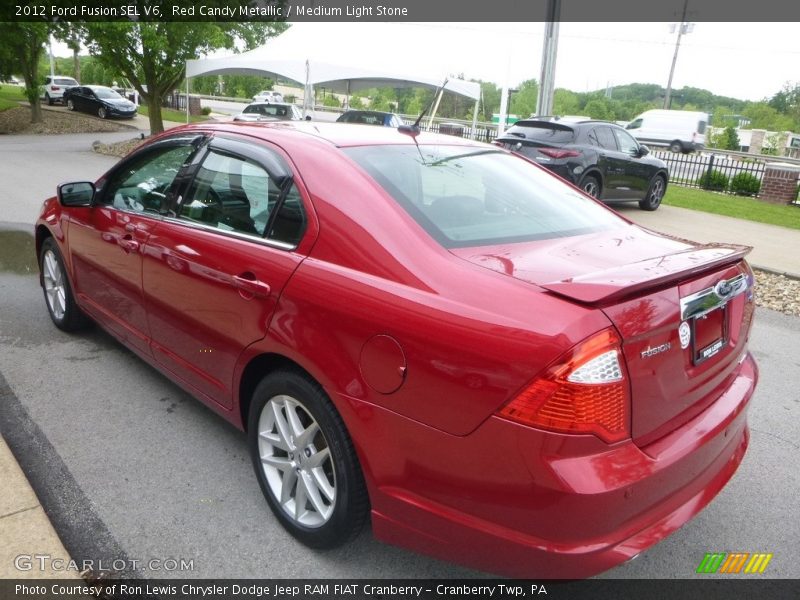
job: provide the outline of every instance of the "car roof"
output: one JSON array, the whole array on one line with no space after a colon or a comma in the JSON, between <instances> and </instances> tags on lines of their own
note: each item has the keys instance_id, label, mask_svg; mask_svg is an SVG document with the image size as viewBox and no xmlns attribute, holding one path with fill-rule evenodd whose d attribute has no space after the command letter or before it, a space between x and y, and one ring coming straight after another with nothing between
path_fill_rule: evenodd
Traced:
<instances>
[{"instance_id":1,"label":"car roof","mask_svg":"<svg viewBox=\"0 0 800 600\"><path fill-rule=\"evenodd\" d=\"M277 142L282 138L288 140L300 140L304 137L327 142L338 147L350 147L374 145L412 145L417 144L424 145L474 146L498 150L497 147L459 137L425 132L421 132L415 139L410 135L404 134L392 127L366 127L356 124L307 121L271 121L267 122L247 122L199 123L170 130L166 133L184 132L196 130L214 133L234 133Z\"/></svg>"},{"instance_id":2,"label":"car roof","mask_svg":"<svg viewBox=\"0 0 800 600\"><path fill-rule=\"evenodd\" d=\"M293 104L289 103L271 102L258 101L254 102L250 102L247 106L269 106L273 107L278 106L296 106Z\"/></svg>"}]
</instances>

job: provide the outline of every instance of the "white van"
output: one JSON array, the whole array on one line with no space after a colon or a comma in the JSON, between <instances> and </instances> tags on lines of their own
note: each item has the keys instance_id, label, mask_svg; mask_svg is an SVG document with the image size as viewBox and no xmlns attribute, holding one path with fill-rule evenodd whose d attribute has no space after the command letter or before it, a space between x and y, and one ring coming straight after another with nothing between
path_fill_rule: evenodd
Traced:
<instances>
[{"instance_id":1,"label":"white van","mask_svg":"<svg viewBox=\"0 0 800 600\"><path fill-rule=\"evenodd\" d=\"M709 119L709 114L701 112L672 110L649 110L638 116L625 127L638 141L654 146L668 146L673 152L687 152L704 148L705 142L705 134Z\"/></svg>"}]
</instances>

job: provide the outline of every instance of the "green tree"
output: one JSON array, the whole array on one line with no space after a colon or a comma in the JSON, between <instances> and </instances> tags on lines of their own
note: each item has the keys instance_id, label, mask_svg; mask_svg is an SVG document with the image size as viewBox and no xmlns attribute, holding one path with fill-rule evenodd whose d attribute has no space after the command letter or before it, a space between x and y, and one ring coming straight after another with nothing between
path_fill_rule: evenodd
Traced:
<instances>
[{"instance_id":1,"label":"green tree","mask_svg":"<svg viewBox=\"0 0 800 600\"><path fill-rule=\"evenodd\" d=\"M164 129L161 113L162 99L184 79L186 61L220 48L232 49L238 40L242 40L248 49L263 43L269 36L279 33L287 27L284 23L179 22L178 22L90 22L82 24L84 40L92 54L111 71L121 73L137 90L148 107L151 132L158 133Z\"/></svg>"},{"instance_id":2,"label":"green tree","mask_svg":"<svg viewBox=\"0 0 800 600\"><path fill-rule=\"evenodd\" d=\"M523 81L517 91L512 94L509 109L509 114L515 114L521 117L527 117L536 113L537 109L538 93L538 82L534 79Z\"/></svg>"},{"instance_id":3,"label":"green tree","mask_svg":"<svg viewBox=\"0 0 800 600\"><path fill-rule=\"evenodd\" d=\"M606 120L614 120L614 113L610 106L609 101L605 98L596 98L587 102L583 109L584 112L593 119Z\"/></svg>"},{"instance_id":4,"label":"green tree","mask_svg":"<svg viewBox=\"0 0 800 600\"><path fill-rule=\"evenodd\" d=\"M576 115L580 113L580 102L577 94L568 90L561 88L554 90L553 111L555 115Z\"/></svg>"},{"instance_id":5,"label":"green tree","mask_svg":"<svg viewBox=\"0 0 800 600\"><path fill-rule=\"evenodd\" d=\"M724 129L720 142L720 146L722 149L733 150L740 150L740 142L738 135L734 126L730 125Z\"/></svg>"},{"instance_id":6,"label":"green tree","mask_svg":"<svg viewBox=\"0 0 800 600\"><path fill-rule=\"evenodd\" d=\"M0 22L0 75L8 76L15 72L21 74L25 83L25 94L31 106L31 122L36 123L41 121L42 115L39 97L39 88L41 81L38 76L38 68L50 31L49 25L45 23L16 23Z\"/></svg>"},{"instance_id":7,"label":"green tree","mask_svg":"<svg viewBox=\"0 0 800 600\"><path fill-rule=\"evenodd\" d=\"M765 102L754 102L748 104L742 112L742 114L750 119L750 127L756 129L765 129L771 131L782 131L793 130L795 123L791 116L780 112L770 104Z\"/></svg>"}]
</instances>

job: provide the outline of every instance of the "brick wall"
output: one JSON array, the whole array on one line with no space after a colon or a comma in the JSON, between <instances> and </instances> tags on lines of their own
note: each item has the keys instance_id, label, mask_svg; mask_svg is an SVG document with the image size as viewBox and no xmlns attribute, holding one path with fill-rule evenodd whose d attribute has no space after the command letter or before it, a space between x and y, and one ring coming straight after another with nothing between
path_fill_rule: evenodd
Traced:
<instances>
[{"instance_id":1,"label":"brick wall","mask_svg":"<svg viewBox=\"0 0 800 600\"><path fill-rule=\"evenodd\" d=\"M766 166L761 189L758 195L758 199L768 202L782 204L787 204L796 200L797 194L798 177L800 176L800 166L781 163L771 163Z\"/></svg>"}]
</instances>

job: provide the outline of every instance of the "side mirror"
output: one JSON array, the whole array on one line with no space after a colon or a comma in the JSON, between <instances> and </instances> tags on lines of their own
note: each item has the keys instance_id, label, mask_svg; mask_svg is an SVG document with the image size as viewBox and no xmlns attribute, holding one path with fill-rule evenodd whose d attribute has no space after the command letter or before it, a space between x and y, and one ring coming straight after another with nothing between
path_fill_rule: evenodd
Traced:
<instances>
[{"instance_id":1,"label":"side mirror","mask_svg":"<svg viewBox=\"0 0 800 600\"><path fill-rule=\"evenodd\" d=\"M72 182L62 184L57 187L57 196L60 202L63 206L72 207L91 206L93 202L95 193L95 185L91 182Z\"/></svg>"},{"instance_id":2,"label":"side mirror","mask_svg":"<svg viewBox=\"0 0 800 600\"><path fill-rule=\"evenodd\" d=\"M642 157L647 155L651 152L650 151L649 147L643 144L642 143L639 147L639 156Z\"/></svg>"}]
</instances>

